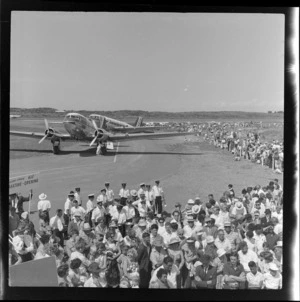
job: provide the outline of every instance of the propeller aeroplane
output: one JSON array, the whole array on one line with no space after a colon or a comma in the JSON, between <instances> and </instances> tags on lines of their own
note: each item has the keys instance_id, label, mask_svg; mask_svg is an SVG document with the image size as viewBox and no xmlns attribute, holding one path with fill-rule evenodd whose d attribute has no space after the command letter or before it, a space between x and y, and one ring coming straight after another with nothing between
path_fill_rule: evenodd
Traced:
<instances>
[{"instance_id":1,"label":"propeller aeroplane","mask_svg":"<svg viewBox=\"0 0 300 302\"><path fill-rule=\"evenodd\" d=\"M127 133L123 134L115 135L102 128L99 128L94 120L77 113L68 113L65 117L62 123L63 123L64 127L68 134L64 134L57 131L49 126L47 119L45 119L45 123L46 129L44 133L40 132L36 132L10 131L10 135L40 138L39 144L45 140L50 139L53 146L53 154L59 154L61 141L70 140L79 141L77 140L91 142L90 147L97 142L97 149L96 154L106 155L107 149L113 149L113 142L118 141L132 141L140 139L169 137L190 135L195 134L190 132L172 132L150 133L145 133L141 134L137 133L131 134Z\"/></svg>"},{"instance_id":2,"label":"propeller aeroplane","mask_svg":"<svg viewBox=\"0 0 300 302\"><path fill-rule=\"evenodd\" d=\"M106 116L96 114L92 114L88 117L92 120L96 120L95 121L98 127L106 130L113 133L154 133L156 129L157 130L158 130L163 127L151 126L143 126L143 119L142 117L138 117L133 125L127 123L122 121L110 118Z\"/></svg>"}]
</instances>

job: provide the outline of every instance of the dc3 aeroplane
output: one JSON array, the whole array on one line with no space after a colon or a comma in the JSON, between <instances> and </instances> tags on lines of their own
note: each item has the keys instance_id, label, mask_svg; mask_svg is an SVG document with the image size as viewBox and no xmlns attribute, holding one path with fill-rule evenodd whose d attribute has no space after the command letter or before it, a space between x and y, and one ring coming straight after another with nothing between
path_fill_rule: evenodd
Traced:
<instances>
[{"instance_id":1,"label":"dc3 aeroplane","mask_svg":"<svg viewBox=\"0 0 300 302\"><path fill-rule=\"evenodd\" d=\"M159 129L162 127L148 126L142 126L143 124L143 119L142 117L138 117L133 125L131 125L125 122L100 115L96 114L92 114L88 117L95 121L98 127L106 130L113 133L154 133L154 131Z\"/></svg>"},{"instance_id":2,"label":"dc3 aeroplane","mask_svg":"<svg viewBox=\"0 0 300 302\"><path fill-rule=\"evenodd\" d=\"M46 129L44 133L16 131L10 131L10 135L40 138L39 144L43 142L46 139L50 139L53 146L53 153L58 154L60 150L60 142L65 140L84 141L91 142L90 147L95 143L97 143L97 149L96 154L106 155L107 149L113 149L113 142L117 141L132 141L140 139L169 137L174 136L182 136L195 134L188 132L169 132L138 134L139 133L131 134L123 134L115 135L97 126L95 121L77 113L68 113L62 122L68 134L64 134L57 131L53 128L49 127L47 119L45 122Z\"/></svg>"}]
</instances>

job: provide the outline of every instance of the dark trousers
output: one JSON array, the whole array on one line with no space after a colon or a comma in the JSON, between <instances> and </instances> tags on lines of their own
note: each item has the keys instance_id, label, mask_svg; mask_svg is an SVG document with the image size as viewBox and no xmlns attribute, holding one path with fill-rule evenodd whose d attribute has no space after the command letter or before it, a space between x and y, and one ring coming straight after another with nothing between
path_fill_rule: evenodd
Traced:
<instances>
[{"instance_id":1,"label":"dark trousers","mask_svg":"<svg viewBox=\"0 0 300 302\"><path fill-rule=\"evenodd\" d=\"M125 229L126 231L125 224L121 224L123 225L118 226L120 232L123 237L123 239L126 235L126 233Z\"/></svg>"},{"instance_id":2,"label":"dark trousers","mask_svg":"<svg viewBox=\"0 0 300 302\"><path fill-rule=\"evenodd\" d=\"M121 197L120 204L124 206L126 205L127 198L125 197Z\"/></svg>"},{"instance_id":3,"label":"dark trousers","mask_svg":"<svg viewBox=\"0 0 300 302\"><path fill-rule=\"evenodd\" d=\"M162 198L161 196L157 196L155 199L155 213L157 214L161 214L162 212Z\"/></svg>"},{"instance_id":4,"label":"dark trousers","mask_svg":"<svg viewBox=\"0 0 300 302\"><path fill-rule=\"evenodd\" d=\"M64 247L64 241L65 237L64 236L65 230L61 231L60 231L57 229L55 229L55 233L58 238L59 236L60 241L59 243L61 247Z\"/></svg>"},{"instance_id":5,"label":"dark trousers","mask_svg":"<svg viewBox=\"0 0 300 302\"><path fill-rule=\"evenodd\" d=\"M147 270L143 268L141 269L140 270L140 279L139 288L149 288L149 284L151 277L151 269Z\"/></svg>"}]
</instances>

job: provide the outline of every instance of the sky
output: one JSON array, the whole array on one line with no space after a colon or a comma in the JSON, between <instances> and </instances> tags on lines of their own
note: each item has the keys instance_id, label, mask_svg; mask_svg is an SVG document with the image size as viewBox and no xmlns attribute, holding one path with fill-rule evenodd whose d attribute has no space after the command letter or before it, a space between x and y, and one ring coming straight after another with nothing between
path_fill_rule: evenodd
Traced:
<instances>
[{"instance_id":1,"label":"sky","mask_svg":"<svg viewBox=\"0 0 300 302\"><path fill-rule=\"evenodd\" d=\"M185 111L249 111L262 112L283 110L284 104L284 15L279 14L165 13L57 12L37 12L13 11L12 15L11 32L11 95L10 106L23 108L44 107L69 110L134 110L178 112Z\"/></svg>"}]
</instances>

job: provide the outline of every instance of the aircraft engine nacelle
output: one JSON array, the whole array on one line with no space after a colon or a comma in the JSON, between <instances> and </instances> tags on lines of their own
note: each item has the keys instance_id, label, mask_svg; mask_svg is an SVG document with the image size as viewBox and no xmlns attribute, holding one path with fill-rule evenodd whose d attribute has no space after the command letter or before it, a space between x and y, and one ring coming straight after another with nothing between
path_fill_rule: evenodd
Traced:
<instances>
[{"instance_id":1,"label":"aircraft engine nacelle","mask_svg":"<svg viewBox=\"0 0 300 302\"><path fill-rule=\"evenodd\" d=\"M96 139L100 142L102 142L107 141L107 140L109 137L108 133L103 129L98 129L97 131L96 129L94 136L98 138Z\"/></svg>"},{"instance_id":2,"label":"aircraft engine nacelle","mask_svg":"<svg viewBox=\"0 0 300 302\"><path fill-rule=\"evenodd\" d=\"M55 132L53 128L49 128L45 130L45 135L48 137L53 137L53 136Z\"/></svg>"}]
</instances>

